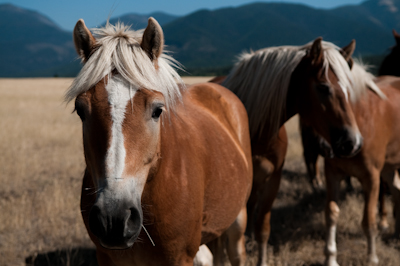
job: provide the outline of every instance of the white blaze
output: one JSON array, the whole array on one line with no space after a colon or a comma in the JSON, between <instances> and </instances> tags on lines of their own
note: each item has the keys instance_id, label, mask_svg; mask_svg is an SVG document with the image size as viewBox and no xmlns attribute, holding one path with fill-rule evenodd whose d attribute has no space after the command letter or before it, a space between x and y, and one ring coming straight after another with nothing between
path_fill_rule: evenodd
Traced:
<instances>
[{"instance_id":1,"label":"white blaze","mask_svg":"<svg viewBox=\"0 0 400 266\"><path fill-rule=\"evenodd\" d=\"M130 86L128 82L119 75L116 75L109 79L105 90L108 92L108 99L111 109L111 118L112 122L111 131L111 138L109 147L106 156L106 178L121 179L124 170L126 153L124 142L124 138L122 126L125 116L126 109L128 102L135 96L136 89L132 92L130 92Z\"/></svg>"}]
</instances>

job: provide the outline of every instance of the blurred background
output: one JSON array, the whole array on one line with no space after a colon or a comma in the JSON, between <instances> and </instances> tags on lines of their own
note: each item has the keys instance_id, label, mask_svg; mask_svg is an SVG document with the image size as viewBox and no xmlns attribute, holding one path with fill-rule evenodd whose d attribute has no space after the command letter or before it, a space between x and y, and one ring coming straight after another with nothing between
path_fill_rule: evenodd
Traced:
<instances>
[{"instance_id":1,"label":"blurred background","mask_svg":"<svg viewBox=\"0 0 400 266\"><path fill-rule=\"evenodd\" d=\"M150 1L106 0L68 1L40 1L22 0L8 1L0 0L0 77L73 77L79 72L80 64L76 57L72 40L72 30L77 20L83 17L88 27L98 27L104 25L107 19L114 23L118 20L132 26L133 30L146 27L149 15L155 17L164 29L167 48L186 68L191 75L213 75L226 74L234 62L235 55L245 50L281 45L302 45L319 36L342 47L353 39L357 40L356 56L373 65L378 65L393 44L392 29L400 29L400 1L396 0L325 0L259 1L244 0L168 1L158 0Z\"/></svg>"}]
</instances>

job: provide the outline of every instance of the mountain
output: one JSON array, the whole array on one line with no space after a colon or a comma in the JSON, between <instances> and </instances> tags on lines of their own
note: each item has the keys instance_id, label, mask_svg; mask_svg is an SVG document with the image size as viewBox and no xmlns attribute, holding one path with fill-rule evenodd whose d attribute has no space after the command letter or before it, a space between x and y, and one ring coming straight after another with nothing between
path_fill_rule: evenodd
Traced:
<instances>
[{"instance_id":1,"label":"mountain","mask_svg":"<svg viewBox=\"0 0 400 266\"><path fill-rule=\"evenodd\" d=\"M189 68L214 66L225 66L231 64L238 53L251 49L256 50L264 47L282 45L301 45L313 40L319 36L340 46L346 45L353 39L357 39L357 54L381 54L394 43L390 28L395 26L393 21L385 22L387 26L382 26L381 17L388 19L389 15L394 21L399 13L379 13L383 7L377 9L373 7L367 8L371 3L381 2L370 0L358 6L348 6L333 10L317 9L299 4L275 3L256 3L234 8L226 8L213 11L202 10L175 20L164 27L166 43L173 52L176 58ZM351 15L353 8L357 10L357 17Z\"/></svg>"},{"instance_id":2,"label":"mountain","mask_svg":"<svg viewBox=\"0 0 400 266\"><path fill-rule=\"evenodd\" d=\"M400 0L369 0L364 2L359 5L347 6L340 7L335 9L332 9L331 12L342 18L350 18L354 21L360 23L364 23L367 21L375 26L379 27L383 30L390 31L394 28L400 28Z\"/></svg>"},{"instance_id":3,"label":"mountain","mask_svg":"<svg viewBox=\"0 0 400 266\"><path fill-rule=\"evenodd\" d=\"M281 45L301 45L313 40L319 36L340 46L346 45L353 39L357 40L356 56L368 56L377 62L380 56L374 56L384 54L394 43L391 32L392 28L400 30L400 0L368 0L356 5L349 5L331 9L318 9L299 4L279 3L253 3L234 8L225 8L214 10L200 10L182 17L178 17L159 12L146 15L130 14L110 19L111 24L120 21L132 25L134 29L144 28L147 24L147 17L154 16L163 27L167 50L192 73L200 74L199 70L203 72L215 73L222 69L227 70L232 64L237 54L245 50L255 50L265 47ZM72 34L61 29L52 21L39 13L8 4L0 6L0 33L3 38L0 39L0 76L63 76L76 74L80 68L73 45Z\"/></svg>"},{"instance_id":4,"label":"mountain","mask_svg":"<svg viewBox=\"0 0 400 266\"><path fill-rule=\"evenodd\" d=\"M113 18L108 21L112 24L116 24L119 21L124 23L126 25L132 25L132 28L136 30L145 28L147 25L149 16L150 17L154 17L159 23L162 26L178 18L180 16L171 15L166 13L160 12L156 12L149 14L145 15L137 14L130 13L130 14L123 15L119 17Z\"/></svg>"},{"instance_id":5,"label":"mountain","mask_svg":"<svg viewBox=\"0 0 400 266\"><path fill-rule=\"evenodd\" d=\"M0 8L0 37L0 76L7 77L24 75L39 68L43 69L62 65L73 61L76 57L70 32L65 31L59 28L53 21L37 12L20 8L10 4L2 4Z\"/></svg>"},{"instance_id":6,"label":"mountain","mask_svg":"<svg viewBox=\"0 0 400 266\"><path fill-rule=\"evenodd\" d=\"M37 12L25 9L9 4L1 4L0 9L0 44L0 77L41 76L74 76L80 71L80 62L77 58L72 38L72 32L64 31L49 18ZM157 12L149 15L144 15L128 14L121 17L110 20L113 23L119 20L127 24L132 24L134 28L144 28L147 24L147 20L149 16L155 17L162 24L171 21L178 17L161 12Z\"/></svg>"}]
</instances>

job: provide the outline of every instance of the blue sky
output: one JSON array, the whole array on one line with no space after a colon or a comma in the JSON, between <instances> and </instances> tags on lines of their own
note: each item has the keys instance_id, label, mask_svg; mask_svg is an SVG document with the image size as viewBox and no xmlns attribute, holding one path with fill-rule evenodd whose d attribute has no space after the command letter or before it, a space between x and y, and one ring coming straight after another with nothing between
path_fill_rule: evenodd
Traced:
<instances>
[{"instance_id":1,"label":"blue sky","mask_svg":"<svg viewBox=\"0 0 400 266\"><path fill-rule=\"evenodd\" d=\"M129 13L148 14L157 11L162 11L170 14L179 15L185 15L193 12L199 9L209 9L213 10L225 7L234 7L254 2L281 2L302 3L317 8L330 8L350 4L359 4L364 0L288 0L284 1L278 0L272 1L264 0L139 0L46 0L0 0L0 4L9 3L25 8L37 11L47 16L59 25L63 29L71 31L78 19L83 18L89 27L94 27L104 22L109 16L114 17Z\"/></svg>"}]
</instances>

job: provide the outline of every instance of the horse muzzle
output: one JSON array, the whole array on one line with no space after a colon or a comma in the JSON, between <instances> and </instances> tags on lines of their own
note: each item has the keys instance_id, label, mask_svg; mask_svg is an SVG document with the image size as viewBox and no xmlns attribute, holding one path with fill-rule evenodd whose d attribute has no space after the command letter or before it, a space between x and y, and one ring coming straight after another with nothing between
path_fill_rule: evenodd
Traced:
<instances>
[{"instance_id":1,"label":"horse muzzle","mask_svg":"<svg viewBox=\"0 0 400 266\"><path fill-rule=\"evenodd\" d=\"M350 158L356 155L361 149L363 145L363 138L360 133L352 134L350 134L347 130L335 143L332 148L334 153L336 157L343 158Z\"/></svg>"},{"instance_id":2,"label":"horse muzzle","mask_svg":"<svg viewBox=\"0 0 400 266\"><path fill-rule=\"evenodd\" d=\"M126 249L131 247L139 236L143 219L142 210L135 207L125 208L110 207L108 208L103 208L96 203L92 208L89 215L89 229L98 239L100 243L104 248L113 249Z\"/></svg>"}]
</instances>

